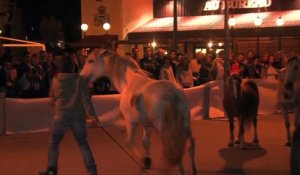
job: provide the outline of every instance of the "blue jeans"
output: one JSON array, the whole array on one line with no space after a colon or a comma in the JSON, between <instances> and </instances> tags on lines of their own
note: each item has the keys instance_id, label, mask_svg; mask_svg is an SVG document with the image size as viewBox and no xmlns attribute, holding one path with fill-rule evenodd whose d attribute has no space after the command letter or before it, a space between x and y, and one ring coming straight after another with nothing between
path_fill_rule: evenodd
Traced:
<instances>
[{"instance_id":1,"label":"blue jeans","mask_svg":"<svg viewBox=\"0 0 300 175\"><path fill-rule=\"evenodd\" d=\"M54 120L53 126L50 139L50 146L48 154L48 169L58 170L57 169L58 165L57 165L59 153L59 145L66 131L69 127L71 128L78 144L81 150L85 165L89 173L93 173L97 171L94 159L89 145L87 139L87 132L86 121L84 117L80 116L68 116L67 115L60 117L56 117Z\"/></svg>"}]
</instances>

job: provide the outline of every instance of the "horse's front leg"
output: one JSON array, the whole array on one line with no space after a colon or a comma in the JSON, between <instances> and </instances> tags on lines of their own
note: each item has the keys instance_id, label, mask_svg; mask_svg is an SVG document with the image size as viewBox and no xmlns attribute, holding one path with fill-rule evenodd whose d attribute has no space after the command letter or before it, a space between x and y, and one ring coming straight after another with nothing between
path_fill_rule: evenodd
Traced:
<instances>
[{"instance_id":1,"label":"horse's front leg","mask_svg":"<svg viewBox=\"0 0 300 175\"><path fill-rule=\"evenodd\" d=\"M244 120L243 116L240 116L239 127L239 133L238 137L240 144L240 148L243 149L245 148L244 135L245 130L244 125L245 121L244 123L245 119Z\"/></svg>"},{"instance_id":2,"label":"horse's front leg","mask_svg":"<svg viewBox=\"0 0 300 175\"><path fill-rule=\"evenodd\" d=\"M282 113L284 118L285 124L287 135L287 141L286 146L291 146L292 140L290 128L290 123L289 119L288 108L286 106L282 106Z\"/></svg>"},{"instance_id":3,"label":"horse's front leg","mask_svg":"<svg viewBox=\"0 0 300 175\"><path fill-rule=\"evenodd\" d=\"M144 169L150 169L151 167L150 149L150 134L151 128L149 127L144 127L143 132L143 144L145 152L143 163L144 165Z\"/></svg>"},{"instance_id":4,"label":"horse's front leg","mask_svg":"<svg viewBox=\"0 0 300 175\"><path fill-rule=\"evenodd\" d=\"M184 175L184 167L182 161L181 161L178 168L179 168L180 175Z\"/></svg>"},{"instance_id":5,"label":"horse's front leg","mask_svg":"<svg viewBox=\"0 0 300 175\"><path fill-rule=\"evenodd\" d=\"M259 142L257 128L257 116L256 113L253 117L253 121L252 119L254 130L254 134L253 143L259 145Z\"/></svg>"},{"instance_id":6,"label":"horse's front leg","mask_svg":"<svg viewBox=\"0 0 300 175\"><path fill-rule=\"evenodd\" d=\"M234 117L229 115L228 116L229 122L230 136L230 140L228 144L228 147L233 147L234 145Z\"/></svg>"},{"instance_id":7,"label":"horse's front leg","mask_svg":"<svg viewBox=\"0 0 300 175\"><path fill-rule=\"evenodd\" d=\"M190 136L188 144L189 144L189 149L188 147L190 156L192 167L192 174L195 175L197 174L197 171L195 163L195 141L193 137L191 136ZM181 162L181 164L183 170L183 166Z\"/></svg>"},{"instance_id":8,"label":"horse's front leg","mask_svg":"<svg viewBox=\"0 0 300 175\"><path fill-rule=\"evenodd\" d=\"M126 125L127 131L127 147L130 149L132 149L134 144L135 144L136 131L137 127L137 123L132 123L128 122Z\"/></svg>"}]
</instances>

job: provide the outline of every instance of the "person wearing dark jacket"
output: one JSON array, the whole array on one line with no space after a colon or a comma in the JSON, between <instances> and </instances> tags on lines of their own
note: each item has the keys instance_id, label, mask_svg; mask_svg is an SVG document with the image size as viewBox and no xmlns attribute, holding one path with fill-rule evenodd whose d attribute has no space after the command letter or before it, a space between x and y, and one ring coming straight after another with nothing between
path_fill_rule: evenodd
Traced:
<instances>
[{"instance_id":1,"label":"person wearing dark jacket","mask_svg":"<svg viewBox=\"0 0 300 175\"><path fill-rule=\"evenodd\" d=\"M73 72L73 62L70 56L66 55L62 57L62 70L53 78L52 85L50 91L50 97L52 97L54 104L55 111L54 114L54 120L50 138L50 146L48 156L48 167L46 171L38 173L41 175L57 175L58 162L58 155L59 145L67 129L68 129L70 126L81 150L86 168L88 172L88 175L97 175L97 170L95 162L89 145L87 139L86 116L91 116L92 120L95 124L99 126L99 121L96 116L94 108L92 103L91 98L87 85L87 81L83 78Z\"/></svg>"}]
</instances>

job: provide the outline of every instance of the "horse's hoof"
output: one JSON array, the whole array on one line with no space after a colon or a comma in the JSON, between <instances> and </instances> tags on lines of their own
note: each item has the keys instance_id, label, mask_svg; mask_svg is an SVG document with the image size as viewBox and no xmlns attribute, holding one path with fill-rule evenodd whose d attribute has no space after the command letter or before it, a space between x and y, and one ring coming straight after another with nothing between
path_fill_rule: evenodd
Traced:
<instances>
[{"instance_id":1,"label":"horse's hoof","mask_svg":"<svg viewBox=\"0 0 300 175\"><path fill-rule=\"evenodd\" d=\"M288 142L284 145L289 147L292 146L291 142Z\"/></svg>"},{"instance_id":2,"label":"horse's hoof","mask_svg":"<svg viewBox=\"0 0 300 175\"><path fill-rule=\"evenodd\" d=\"M259 145L259 140L253 140L253 144L258 145Z\"/></svg>"},{"instance_id":3,"label":"horse's hoof","mask_svg":"<svg viewBox=\"0 0 300 175\"><path fill-rule=\"evenodd\" d=\"M240 149L246 151L247 149L247 147L243 146L241 147L240 148Z\"/></svg>"},{"instance_id":4,"label":"horse's hoof","mask_svg":"<svg viewBox=\"0 0 300 175\"><path fill-rule=\"evenodd\" d=\"M143 161L144 165L144 169L150 169L151 167L151 162L152 164L151 159L150 157L145 157Z\"/></svg>"},{"instance_id":5,"label":"horse's hoof","mask_svg":"<svg viewBox=\"0 0 300 175\"><path fill-rule=\"evenodd\" d=\"M197 175L197 170L194 166L193 168L192 175Z\"/></svg>"},{"instance_id":6,"label":"horse's hoof","mask_svg":"<svg viewBox=\"0 0 300 175\"><path fill-rule=\"evenodd\" d=\"M247 148L244 142L242 142L241 144L240 142L239 148L242 150L246 150Z\"/></svg>"},{"instance_id":7,"label":"horse's hoof","mask_svg":"<svg viewBox=\"0 0 300 175\"><path fill-rule=\"evenodd\" d=\"M233 143L229 143L226 145L230 148L231 148L235 145Z\"/></svg>"}]
</instances>

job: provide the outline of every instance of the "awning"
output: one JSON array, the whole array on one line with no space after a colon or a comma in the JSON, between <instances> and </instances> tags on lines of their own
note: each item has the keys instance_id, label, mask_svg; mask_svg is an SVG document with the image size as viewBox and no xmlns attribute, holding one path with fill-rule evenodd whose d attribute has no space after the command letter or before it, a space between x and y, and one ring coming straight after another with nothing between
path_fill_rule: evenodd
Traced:
<instances>
[{"instance_id":1,"label":"awning","mask_svg":"<svg viewBox=\"0 0 300 175\"><path fill-rule=\"evenodd\" d=\"M254 30L259 29L261 36L274 36L278 35L278 29L281 28L282 32L282 35L291 36L300 36L300 10L292 10L290 11L282 11L266 12L258 13L236 14L233 16L236 22L234 28L237 38L240 34L241 37L252 37L256 35ZM224 36L224 15L206 15L204 16L194 16L178 17L178 38L181 39L200 37L198 38L216 36L220 37ZM157 38L172 38L171 31L173 31L173 17L166 17L164 18L155 18L151 20L145 24L128 34L129 40L134 40L144 38L149 38L154 36ZM259 16L262 20L262 24L257 28L254 24L254 20ZM284 21L284 25L280 27L279 28L276 24L277 19L281 17Z\"/></svg>"},{"instance_id":2,"label":"awning","mask_svg":"<svg viewBox=\"0 0 300 175\"><path fill-rule=\"evenodd\" d=\"M41 50L45 51L46 49L45 44L40 43L26 40L24 40L13 38L6 37L0 36L0 40L8 41L13 42L15 43L6 43L2 44L4 48L5 47L11 48L20 47L27 47L25 48L36 47L41 48Z\"/></svg>"},{"instance_id":3,"label":"awning","mask_svg":"<svg viewBox=\"0 0 300 175\"><path fill-rule=\"evenodd\" d=\"M284 21L284 27L295 26L300 26L300 10L294 10L292 11L284 11L257 13L240 14L236 14L233 16L236 21L236 25L233 27L237 29L242 28L255 28L254 21L259 15L263 22L260 28L276 27L276 20L281 17ZM224 15L209 15L205 16L196 16L178 17L178 31L201 30L209 30L224 29ZM150 32L173 31L173 17L167 17L165 18L157 18L153 19L137 29L133 32Z\"/></svg>"}]
</instances>

